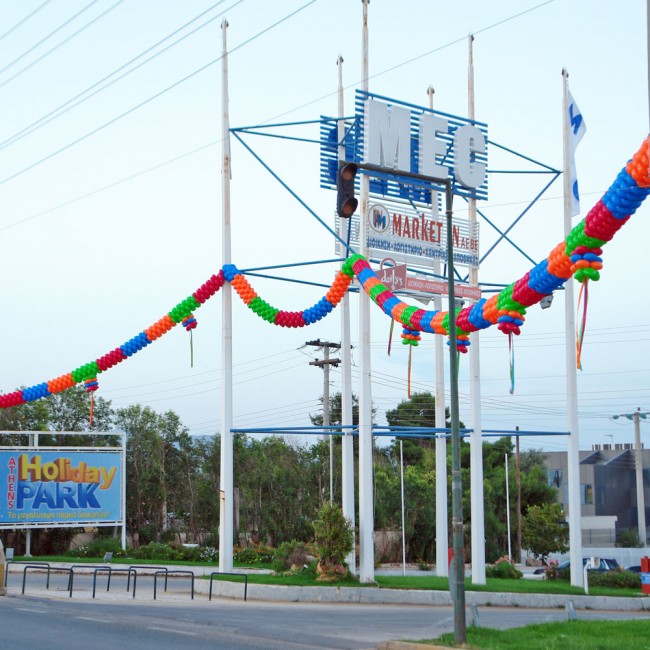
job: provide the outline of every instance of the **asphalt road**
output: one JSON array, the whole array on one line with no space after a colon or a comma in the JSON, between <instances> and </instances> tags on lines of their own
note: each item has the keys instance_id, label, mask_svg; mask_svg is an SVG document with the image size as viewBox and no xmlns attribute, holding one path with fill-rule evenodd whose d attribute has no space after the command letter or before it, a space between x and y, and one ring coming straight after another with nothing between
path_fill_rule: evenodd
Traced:
<instances>
[{"instance_id":1,"label":"asphalt road","mask_svg":"<svg viewBox=\"0 0 650 650\"><path fill-rule=\"evenodd\" d=\"M453 610L449 607L337 604L311 604L221 600L130 601L80 600L34 596L8 596L0 599L0 647L15 650L30 650L41 647L50 650L111 650L136 647L140 650L186 650L190 648L217 650L315 650L357 650L373 648L383 640L432 638L453 630ZM567 618L564 611L556 609L482 608L479 612L481 625L502 628ZM578 618L647 618L647 612L581 612ZM468 625L472 619L468 610Z\"/></svg>"}]
</instances>

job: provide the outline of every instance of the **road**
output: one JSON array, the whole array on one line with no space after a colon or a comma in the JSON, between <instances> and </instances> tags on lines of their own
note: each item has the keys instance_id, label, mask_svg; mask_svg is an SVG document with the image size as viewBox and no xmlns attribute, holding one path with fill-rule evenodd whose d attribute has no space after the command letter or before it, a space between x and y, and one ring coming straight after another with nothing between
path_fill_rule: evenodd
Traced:
<instances>
[{"instance_id":1,"label":"road","mask_svg":"<svg viewBox=\"0 0 650 650\"><path fill-rule=\"evenodd\" d=\"M118 648L137 648L141 650L185 650L189 647L214 650L360 650L373 648L383 640L432 638L453 630L453 611L451 607L286 603L214 599L141 601L117 600L82 600L14 595L0 599L0 647L15 650L30 650L40 647L50 650L114 650ZM479 611L481 625L502 628L525 625L534 622L565 620L567 614L557 609L486 608ZM646 618L647 612L580 612L577 618Z\"/></svg>"}]
</instances>

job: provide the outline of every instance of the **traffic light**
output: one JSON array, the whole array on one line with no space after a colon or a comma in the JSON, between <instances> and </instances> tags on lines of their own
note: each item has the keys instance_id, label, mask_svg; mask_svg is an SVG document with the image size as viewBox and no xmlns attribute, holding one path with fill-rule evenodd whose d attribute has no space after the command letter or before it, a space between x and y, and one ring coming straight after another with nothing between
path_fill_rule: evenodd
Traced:
<instances>
[{"instance_id":1,"label":"traffic light","mask_svg":"<svg viewBox=\"0 0 650 650\"><path fill-rule=\"evenodd\" d=\"M337 212L341 218L350 218L354 213L358 206L358 201L354 195L355 189L355 178L359 167L353 162L342 164L339 168L337 179Z\"/></svg>"}]
</instances>

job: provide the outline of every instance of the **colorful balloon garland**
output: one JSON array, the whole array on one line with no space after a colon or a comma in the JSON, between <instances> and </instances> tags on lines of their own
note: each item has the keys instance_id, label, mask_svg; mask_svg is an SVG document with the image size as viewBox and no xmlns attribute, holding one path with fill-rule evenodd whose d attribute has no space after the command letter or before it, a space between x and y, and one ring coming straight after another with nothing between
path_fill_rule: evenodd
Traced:
<instances>
[{"instance_id":1,"label":"colorful balloon garland","mask_svg":"<svg viewBox=\"0 0 650 650\"><path fill-rule=\"evenodd\" d=\"M97 387L97 375L130 357L171 330L177 323L182 323L190 330L197 325L192 313L215 294L228 281L248 307L265 321L284 327L303 327L317 322L329 314L339 303L355 275L368 296L388 315L408 330L403 343L415 346L419 331L443 335L449 334L449 312L423 310L403 302L382 283L363 255L353 255L346 260L327 294L315 305L301 312L287 312L274 308L258 296L242 273L233 265L227 265L158 321L119 347L63 376L23 389L0 395L0 409L13 407L57 393L81 383L93 394ZM518 335L525 318L526 309L557 289L573 276L579 281L599 279L602 266L602 246L612 238L638 208L650 192L650 178L649 137L620 173L611 187L581 222L572 229L567 238L553 249L548 257L516 281L489 299L481 299L474 305L456 310L457 343L459 351L467 351L469 333L496 325L504 333Z\"/></svg>"}]
</instances>

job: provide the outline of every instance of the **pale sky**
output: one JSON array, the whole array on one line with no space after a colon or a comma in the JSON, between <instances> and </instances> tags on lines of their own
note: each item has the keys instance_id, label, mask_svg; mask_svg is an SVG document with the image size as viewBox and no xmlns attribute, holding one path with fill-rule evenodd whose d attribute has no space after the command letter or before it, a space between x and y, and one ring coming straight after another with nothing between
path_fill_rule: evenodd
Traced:
<instances>
[{"instance_id":1,"label":"pale sky","mask_svg":"<svg viewBox=\"0 0 650 650\"><path fill-rule=\"evenodd\" d=\"M336 112L337 56L343 55L346 114L353 114L354 91L361 81L361 1L165 0L0 0L0 265L5 316L0 325L0 388L6 392L53 379L105 354L151 325L221 268L221 20L228 19L230 126L311 121ZM370 91L424 107L429 84L435 88L435 108L467 117L467 35L473 32L477 119L488 124L490 139L558 170L562 166L562 67L568 68L570 87L588 127L576 154L584 217L649 133L645 3L574 0L439 3L423 0L372 0L369 7ZM581 445L633 441L632 423L611 422L610 415L650 408L650 314L646 275L650 209L645 204L605 248L602 280L591 284L582 370L578 376ZM339 312L308 328L288 331L260 320L234 296L234 426L295 426L308 424L308 413L318 413L323 371L310 365L317 351L300 346L312 339L340 341ZM221 300L219 294L195 313L194 368L190 368L189 336L180 326L130 359L99 376L99 394L120 407L135 403L177 412L193 434L211 434L220 428ZM566 430L563 296L548 311L533 307L515 344L516 390L509 396L508 338L493 327L481 334L483 428ZM334 240L238 142L232 141L232 262L241 269L333 259ZM331 226L334 220L335 193L320 189L317 145L251 137L246 142ZM390 358L386 353L390 320L377 308L372 308L373 400L380 416L406 398L407 352L396 333ZM562 186L559 178L513 230L511 236L537 263L562 239ZM488 200L478 204L491 220L505 229L543 187L543 177L492 175ZM316 286L249 278L257 293L277 308L297 312L315 304L326 291ZM480 281L507 284L521 277L532 265L510 246L500 246L479 270ZM414 354L413 388L434 391L433 336L427 334ZM311 282L331 282L334 264L286 269L276 274ZM469 423L468 358L461 359L461 418ZM525 439L523 447L567 448L563 438ZM286 135L318 139L318 125L278 129ZM486 251L495 237L490 227L481 222L480 249ZM507 168L506 160L491 149L488 167ZM352 344L358 341L356 298L352 297ZM332 371L330 392L340 389L340 372ZM182 41L150 60L146 60L187 34ZM353 354L356 393L358 353Z\"/></svg>"}]
</instances>

